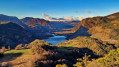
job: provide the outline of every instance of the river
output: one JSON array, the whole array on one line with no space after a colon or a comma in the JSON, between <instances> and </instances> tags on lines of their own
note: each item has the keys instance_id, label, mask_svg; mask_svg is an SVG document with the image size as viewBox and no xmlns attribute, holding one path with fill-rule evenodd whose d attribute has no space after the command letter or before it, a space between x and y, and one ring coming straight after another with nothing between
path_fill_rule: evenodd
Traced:
<instances>
[{"instance_id":1,"label":"river","mask_svg":"<svg viewBox=\"0 0 119 67\"><path fill-rule=\"evenodd\" d=\"M54 35L53 37L49 37L48 39L43 39L46 41L52 44L53 45L55 45L61 42L66 41L65 37L66 38L65 36L58 36Z\"/></svg>"}]
</instances>

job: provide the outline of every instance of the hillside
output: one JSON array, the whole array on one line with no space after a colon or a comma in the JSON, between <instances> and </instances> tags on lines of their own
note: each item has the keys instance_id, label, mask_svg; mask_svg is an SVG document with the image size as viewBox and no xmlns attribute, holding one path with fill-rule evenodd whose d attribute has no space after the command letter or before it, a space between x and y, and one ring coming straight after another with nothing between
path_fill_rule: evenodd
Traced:
<instances>
[{"instance_id":1,"label":"hillside","mask_svg":"<svg viewBox=\"0 0 119 67\"><path fill-rule=\"evenodd\" d=\"M87 31L94 26L104 23L108 23L110 20L108 18L104 17L95 17L91 18L88 18L84 19L77 25L73 28L72 27L72 31L76 31L72 34L67 36L67 39L72 39L78 36L89 36L90 35ZM83 30L84 30L84 31L83 32Z\"/></svg>"},{"instance_id":2,"label":"hillside","mask_svg":"<svg viewBox=\"0 0 119 67\"><path fill-rule=\"evenodd\" d=\"M119 13L113 13L115 14L108 15L110 16L104 16L110 19L108 20L111 20L107 22L109 23L103 23L95 26L89 29L88 31L91 35L91 37L96 38L101 40L106 41L109 43L113 44L117 44L119 39L119 33L118 35L119 31L119 27L118 29L119 24L118 20L119 22L119 18L118 15ZM110 18L108 17L112 16L116 18Z\"/></svg>"},{"instance_id":3,"label":"hillside","mask_svg":"<svg viewBox=\"0 0 119 67\"><path fill-rule=\"evenodd\" d=\"M118 67L119 65L118 60L119 62L118 56L119 58L118 54L119 56L119 48L117 49L111 50L110 52L103 57L99 58L95 60L90 61L87 66L90 67L94 66L95 67Z\"/></svg>"},{"instance_id":4,"label":"hillside","mask_svg":"<svg viewBox=\"0 0 119 67\"><path fill-rule=\"evenodd\" d=\"M6 63L13 67L18 66L27 67L25 66L31 67L29 66L34 67L35 65L39 66L46 67L54 67L58 64L61 63L65 63L72 67L74 65L72 64L76 62L76 58L78 57L82 57L84 53L84 51L82 51L83 47L82 49L70 47L59 47L51 45L48 43L42 40L38 40L38 39L30 43L25 45L24 47L31 46L33 47L31 47L26 49L22 47L24 49L18 50L12 50L5 52L3 57L0 60L0 65L3 65L1 64ZM87 50L89 49L85 48L83 48Z\"/></svg>"},{"instance_id":5,"label":"hillside","mask_svg":"<svg viewBox=\"0 0 119 67\"><path fill-rule=\"evenodd\" d=\"M35 39L35 37L30 33L23 28L17 24L10 22L0 22L0 46L4 46L2 45L6 46L10 45L12 48L19 44L23 43L24 44L28 43Z\"/></svg>"},{"instance_id":6,"label":"hillside","mask_svg":"<svg viewBox=\"0 0 119 67\"><path fill-rule=\"evenodd\" d=\"M117 42L119 39L119 34L118 36L119 31L119 27L118 29L119 24L111 23L108 23L100 25L90 28L88 31L91 35L91 37L96 38L101 40L106 41L113 44L117 43Z\"/></svg>"},{"instance_id":7,"label":"hillside","mask_svg":"<svg viewBox=\"0 0 119 67\"><path fill-rule=\"evenodd\" d=\"M85 37L81 36L83 37L79 37L63 42L60 43L56 46L60 46L61 48L61 46L66 47L72 47L83 48L87 48L91 50L96 54L94 55L103 55L107 53L108 52L110 52L108 51L114 48L112 46L107 44L107 43L93 38L89 37ZM84 49L84 51L85 51L85 50Z\"/></svg>"},{"instance_id":8,"label":"hillside","mask_svg":"<svg viewBox=\"0 0 119 67\"><path fill-rule=\"evenodd\" d=\"M20 66L24 67L29 66L29 67L32 66L32 67L36 66L49 67L54 67L59 64L64 64L68 66L69 67L73 67L73 63L74 64L77 62L77 58L83 58L83 57L85 54L90 55L90 59L96 59L103 56L108 53L109 53L109 51L113 49L113 46L110 45L105 42L101 41L98 40L90 37L77 37L77 38L70 40L60 43L59 44L54 46L50 44L49 43L42 40L37 39L30 43L20 47L21 48L23 49L16 50L12 50L4 52L4 56L0 59L0 64L6 63L14 67L16 66Z\"/></svg>"},{"instance_id":9,"label":"hillside","mask_svg":"<svg viewBox=\"0 0 119 67\"><path fill-rule=\"evenodd\" d=\"M16 17L14 16L9 16L1 14L0 15L0 22L5 22L9 21L17 24L21 26L26 29L27 29L29 28Z\"/></svg>"},{"instance_id":10,"label":"hillside","mask_svg":"<svg viewBox=\"0 0 119 67\"><path fill-rule=\"evenodd\" d=\"M117 32L119 30L117 26L118 26L119 17L118 16L119 13L115 13L107 16L104 16L104 17L93 17L93 18L87 18L83 20L78 25L73 28L72 28L72 31L76 31L74 33L67 36L67 39L72 39L78 36L90 36L91 35L92 37L97 38L103 36L102 38L104 39L101 39L101 40L104 40L104 41L110 41L111 40L110 37L111 37L111 35L107 35L105 36L103 34L105 34L105 32L106 32L107 29L109 30L107 32L110 34L112 34L113 35L114 32L113 31ZM97 34L90 33L90 31L94 31L95 30L95 33L97 31ZM106 29L102 28L102 32L100 31L101 30L100 27L106 27ZM112 31L113 33L110 32L108 32L109 31L110 28L110 31L112 30L114 30ZM115 33L114 37L115 35L118 36L118 33ZM113 16L113 18L108 18ZM100 34L98 33L99 30ZM83 30L81 30L83 28ZM114 41L114 39L112 41ZM94 28L92 29L92 28ZM104 31L106 31L104 32ZM116 27L116 28L115 27ZM99 38L100 39L100 38Z\"/></svg>"},{"instance_id":11,"label":"hillside","mask_svg":"<svg viewBox=\"0 0 119 67\"><path fill-rule=\"evenodd\" d=\"M20 20L22 21L27 25L31 27L36 27L38 24L42 26L47 26L48 25L46 20L37 18L27 17Z\"/></svg>"},{"instance_id":12,"label":"hillside","mask_svg":"<svg viewBox=\"0 0 119 67\"><path fill-rule=\"evenodd\" d=\"M60 31L61 33L67 30L64 29L68 29L72 28L80 22L81 21L69 21L65 22L55 21L48 21L43 19L37 18L27 17L20 20L29 27L29 31L38 37L42 37L41 38L43 37L38 35L44 35L44 37L47 36L45 37L50 37L46 35L48 35L53 33L58 34L59 34ZM47 34L45 35L43 34ZM36 33L38 34L35 34Z\"/></svg>"},{"instance_id":13,"label":"hillside","mask_svg":"<svg viewBox=\"0 0 119 67\"><path fill-rule=\"evenodd\" d=\"M106 17L110 19L114 19L119 18L119 12L115 13L114 13L107 16Z\"/></svg>"},{"instance_id":14,"label":"hillside","mask_svg":"<svg viewBox=\"0 0 119 67\"><path fill-rule=\"evenodd\" d=\"M36 30L41 33L45 33L50 31L47 30L49 30L47 26L48 26L48 24L46 20L37 18L27 17L20 20L22 21L22 22L27 25L30 29L30 30L35 31Z\"/></svg>"}]
</instances>

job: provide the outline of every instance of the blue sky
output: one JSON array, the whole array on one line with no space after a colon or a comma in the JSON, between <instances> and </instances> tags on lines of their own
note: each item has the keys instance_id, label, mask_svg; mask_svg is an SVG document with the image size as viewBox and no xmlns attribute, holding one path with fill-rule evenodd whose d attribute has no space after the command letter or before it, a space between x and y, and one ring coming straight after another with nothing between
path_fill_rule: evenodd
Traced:
<instances>
[{"instance_id":1,"label":"blue sky","mask_svg":"<svg viewBox=\"0 0 119 67\"><path fill-rule=\"evenodd\" d=\"M98 16L104 16L119 11L119 0L0 0L0 14L3 14L11 16L17 16L19 18L29 17L42 18L46 18L46 16L43 17L42 14L44 14L48 16L56 18L67 17L71 16L76 17L81 17Z\"/></svg>"}]
</instances>

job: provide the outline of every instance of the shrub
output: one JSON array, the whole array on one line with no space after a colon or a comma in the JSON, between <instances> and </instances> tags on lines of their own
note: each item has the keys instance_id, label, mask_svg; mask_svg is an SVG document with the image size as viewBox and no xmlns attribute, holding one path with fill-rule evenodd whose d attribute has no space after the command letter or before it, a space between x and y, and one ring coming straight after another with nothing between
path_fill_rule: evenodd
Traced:
<instances>
[{"instance_id":1,"label":"shrub","mask_svg":"<svg viewBox=\"0 0 119 67\"><path fill-rule=\"evenodd\" d=\"M27 48L32 48L33 45L42 45L40 46L45 45L51 45L51 44L43 40L36 39L36 40L25 46L29 47Z\"/></svg>"},{"instance_id":2,"label":"shrub","mask_svg":"<svg viewBox=\"0 0 119 67\"><path fill-rule=\"evenodd\" d=\"M24 48L24 49L28 49L29 48L27 43L26 45L25 43Z\"/></svg>"},{"instance_id":3,"label":"shrub","mask_svg":"<svg viewBox=\"0 0 119 67\"><path fill-rule=\"evenodd\" d=\"M45 51L42 47L41 45L33 45L31 49L30 49L32 54L40 54L44 52Z\"/></svg>"},{"instance_id":4,"label":"shrub","mask_svg":"<svg viewBox=\"0 0 119 67\"><path fill-rule=\"evenodd\" d=\"M11 67L9 63L7 62L2 62L1 67Z\"/></svg>"},{"instance_id":5,"label":"shrub","mask_svg":"<svg viewBox=\"0 0 119 67\"><path fill-rule=\"evenodd\" d=\"M77 60L78 62L72 66L79 67L86 67L87 66L87 62L89 62L89 59L90 55L88 56L87 57L85 52L85 56L82 58L78 58Z\"/></svg>"},{"instance_id":6,"label":"shrub","mask_svg":"<svg viewBox=\"0 0 119 67\"><path fill-rule=\"evenodd\" d=\"M23 49L22 45L23 47L23 44L20 44L16 46L15 49L15 50L19 50Z\"/></svg>"},{"instance_id":7,"label":"shrub","mask_svg":"<svg viewBox=\"0 0 119 67\"><path fill-rule=\"evenodd\" d=\"M56 67L69 67L65 64L57 64Z\"/></svg>"},{"instance_id":8,"label":"shrub","mask_svg":"<svg viewBox=\"0 0 119 67\"><path fill-rule=\"evenodd\" d=\"M78 62L72 66L76 67L85 67L85 64L82 62Z\"/></svg>"},{"instance_id":9,"label":"shrub","mask_svg":"<svg viewBox=\"0 0 119 67\"><path fill-rule=\"evenodd\" d=\"M115 49L117 50L112 50L108 53L110 54L104 55L106 56L97 60L97 64L101 67L116 67L117 66L118 67L119 65L119 48Z\"/></svg>"},{"instance_id":10,"label":"shrub","mask_svg":"<svg viewBox=\"0 0 119 67\"><path fill-rule=\"evenodd\" d=\"M5 46L2 46L1 53L4 53L6 50Z\"/></svg>"},{"instance_id":11,"label":"shrub","mask_svg":"<svg viewBox=\"0 0 119 67\"><path fill-rule=\"evenodd\" d=\"M8 46L8 50L11 50L10 46Z\"/></svg>"},{"instance_id":12,"label":"shrub","mask_svg":"<svg viewBox=\"0 0 119 67\"><path fill-rule=\"evenodd\" d=\"M116 41L118 42L114 45L117 47L119 47L119 41Z\"/></svg>"}]
</instances>

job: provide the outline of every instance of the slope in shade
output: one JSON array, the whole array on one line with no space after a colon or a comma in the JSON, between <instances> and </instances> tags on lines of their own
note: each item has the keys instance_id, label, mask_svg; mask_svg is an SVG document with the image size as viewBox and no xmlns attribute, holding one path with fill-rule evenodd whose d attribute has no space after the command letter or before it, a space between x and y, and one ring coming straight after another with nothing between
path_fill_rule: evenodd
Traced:
<instances>
[{"instance_id":1,"label":"slope in shade","mask_svg":"<svg viewBox=\"0 0 119 67\"><path fill-rule=\"evenodd\" d=\"M0 46L4 46L2 45L6 46L10 45L12 48L19 44L25 44L30 42L34 40L36 38L27 31L23 28L17 24L10 22L0 22L1 23L0 26Z\"/></svg>"}]
</instances>

